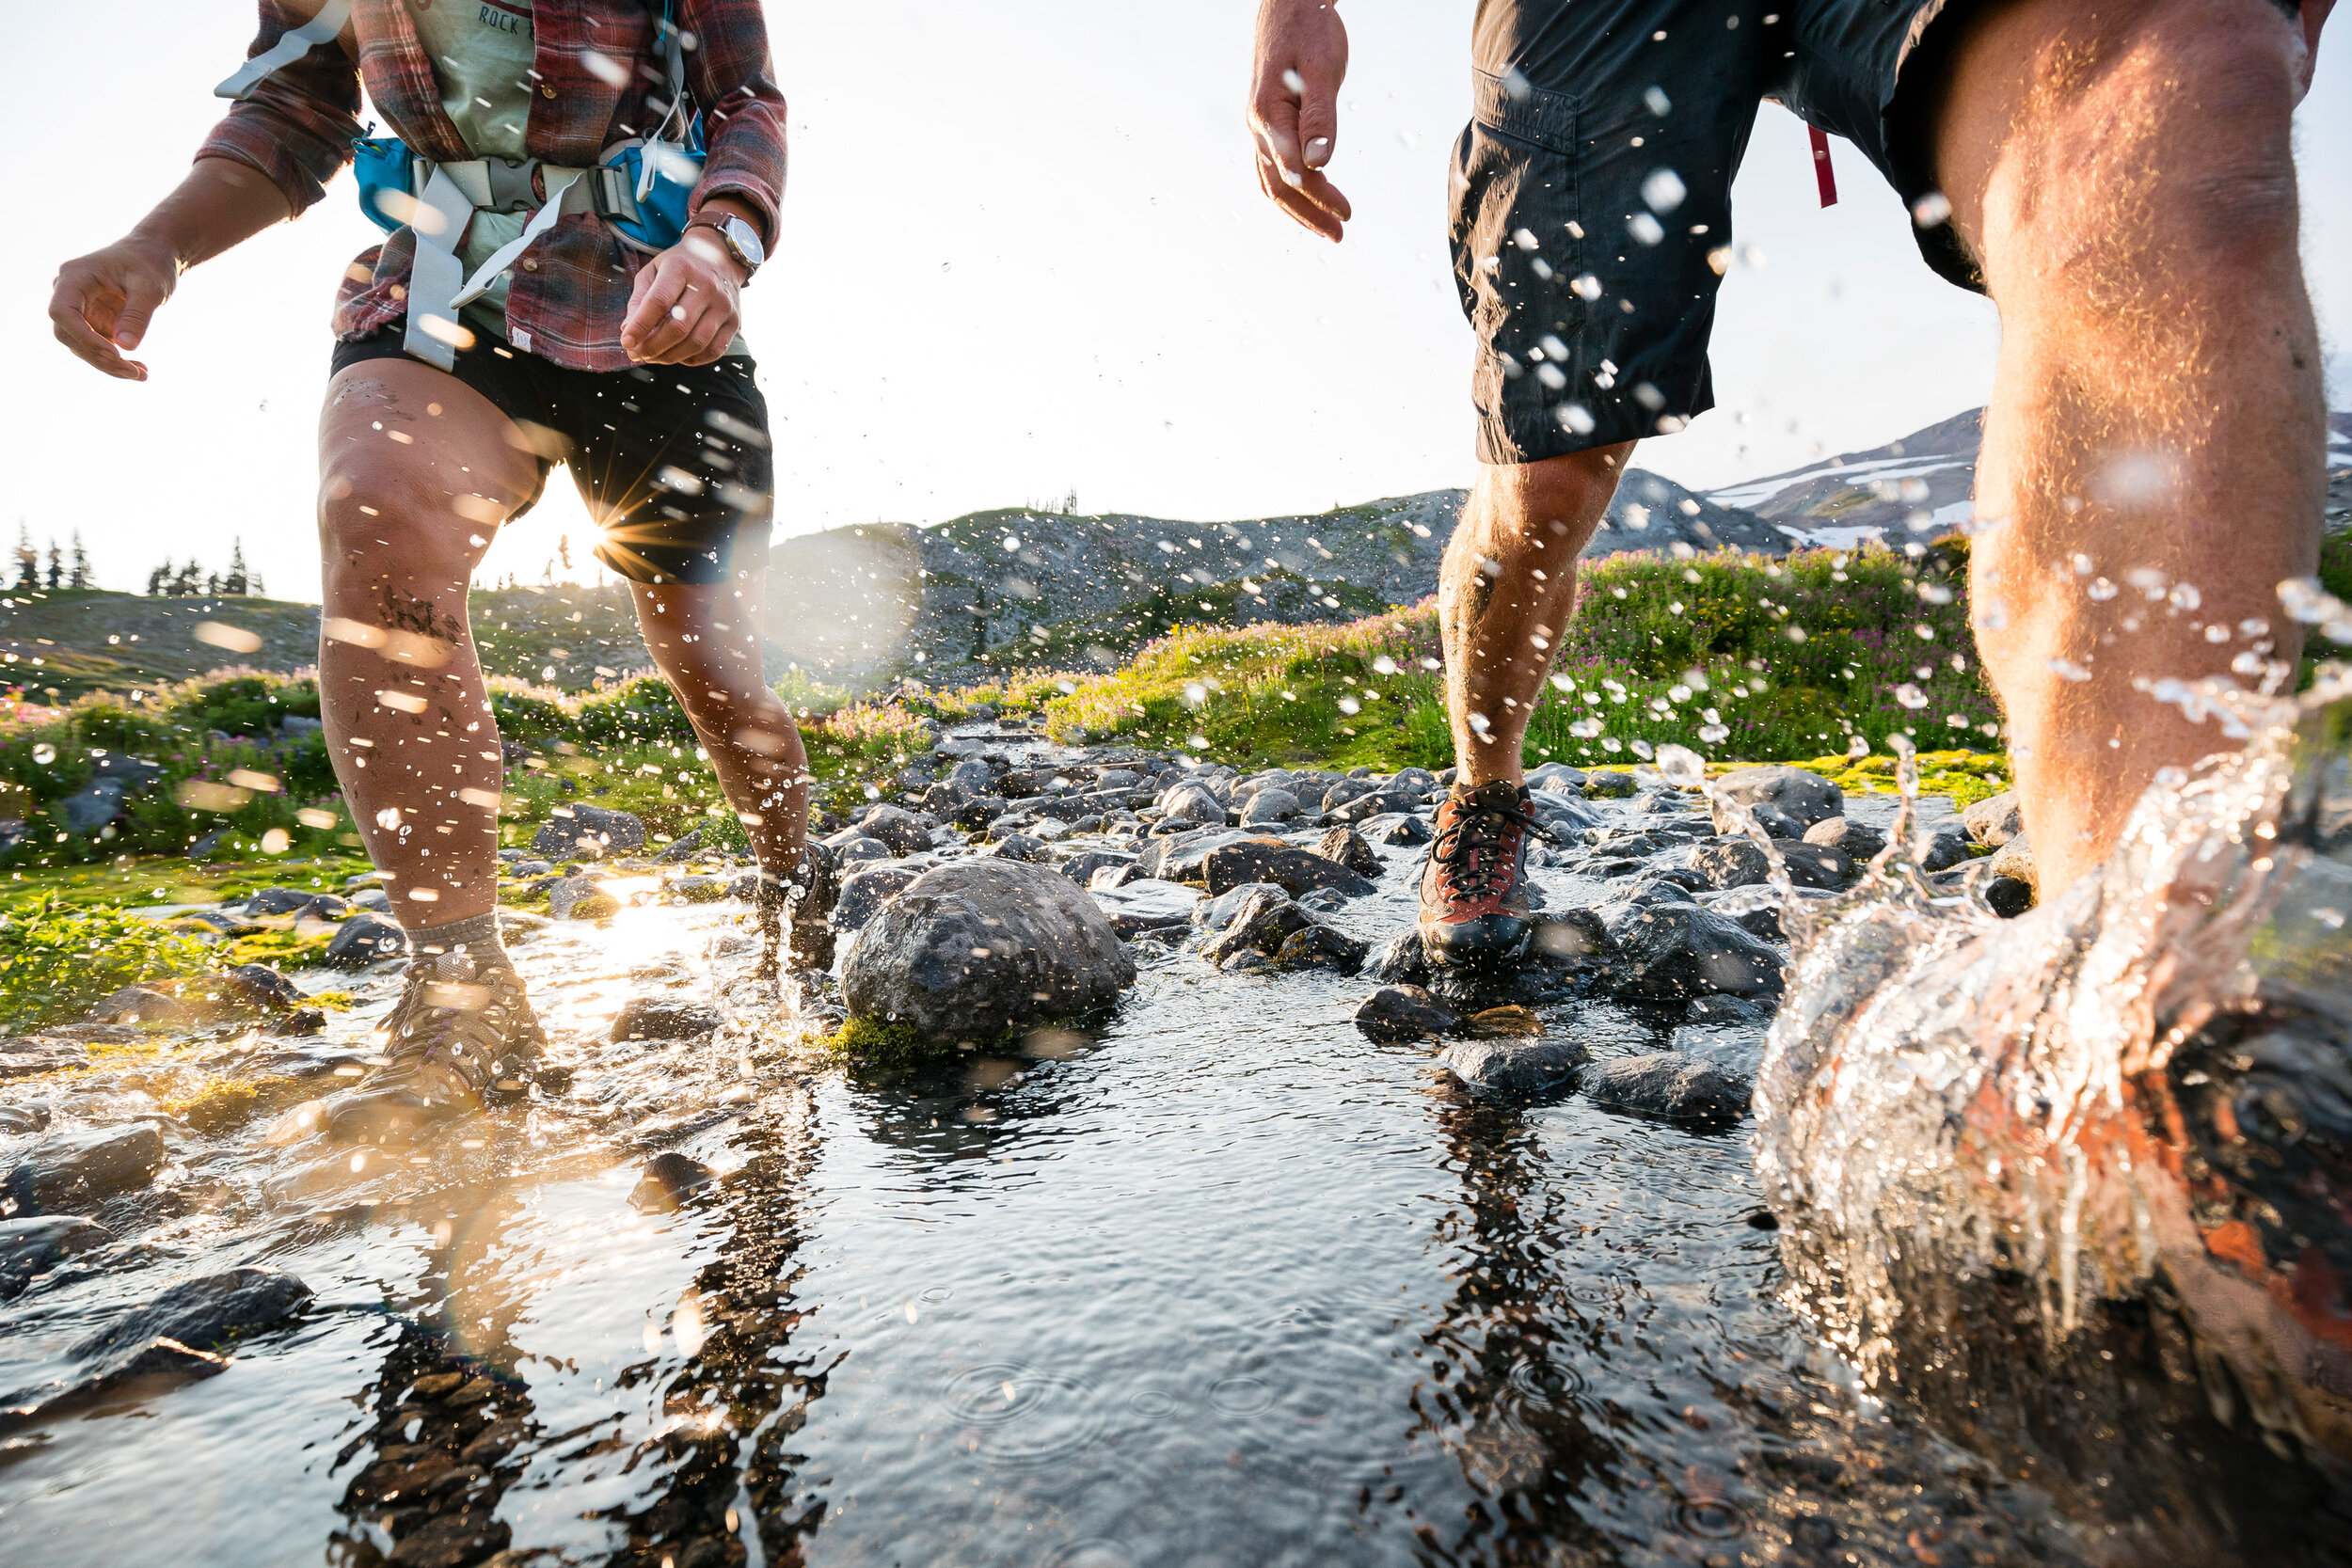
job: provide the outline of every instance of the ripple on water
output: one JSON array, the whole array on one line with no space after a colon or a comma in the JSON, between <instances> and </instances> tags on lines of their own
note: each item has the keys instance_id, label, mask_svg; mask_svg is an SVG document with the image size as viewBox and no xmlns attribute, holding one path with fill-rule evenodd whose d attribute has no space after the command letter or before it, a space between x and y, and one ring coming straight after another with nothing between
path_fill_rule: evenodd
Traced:
<instances>
[{"instance_id":1,"label":"ripple on water","mask_svg":"<svg viewBox=\"0 0 2352 1568\"><path fill-rule=\"evenodd\" d=\"M1104 1415L1096 1390L1075 1378L1019 1363L998 1362L973 1367L950 1376L942 1389L942 1402L954 1420L977 1438L975 1451L981 1459L1010 1465L1045 1465L1073 1456L1089 1447L1104 1426Z\"/></svg>"},{"instance_id":2,"label":"ripple on water","mask_svg":"<svg viewBox=\"0 0 2352 1568\"><path fill-rule=\"evenodd\" d=\"M1220 1380L1210 1388L1210 1402L1215 1408L1226 1415L1239 1417L1259 1414L1270 1407L1274 1402L1273 1388L1263 1380L1249 1375L1234 1375Z\"/></svg>"},{"instance_id":3,"label":"ripple on water","mask_svg":"<svg viewBox=\"0 0 2352 1568\"><path fill-rule=\"evenodd\" d=\"M1676 1507L1674 1516L1677 1528L1685 1533L1703 1540L1723 1541L1734 1539L1744 1533L1747 1528L1747 1519L1736 1504L1721 1497L1680 1501Z\"/></svg>"},{"instance_id":4,"label":"ripple on water","mask_svg":"<svg viewBox=\"0 0 2352 1568\"><path fill-rule=\"evenodd\" d=\"M1126 1548L1119 1543L1102 1539L1089 1539L1067 1544L1042 1560L1042 1568L1129 1568L1135 1560Z\"/></svg>"}]
</instances>

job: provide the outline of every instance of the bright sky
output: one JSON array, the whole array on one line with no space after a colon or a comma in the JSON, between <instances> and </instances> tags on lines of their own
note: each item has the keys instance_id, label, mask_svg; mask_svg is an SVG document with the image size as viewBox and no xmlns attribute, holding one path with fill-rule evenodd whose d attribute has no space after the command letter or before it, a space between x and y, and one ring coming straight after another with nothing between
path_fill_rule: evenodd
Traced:
<instances>
[{"instance_id":1,"label":"bright sky","mask_svg":"<svg viewBox=\"0 0 2352 1568\"><path fill-rule=\"evenodd\" d=\"M779 434L779 528L789 533L879 518L919 522L1076 494L1081 509L1213 519L1298 511L1466 483L1471 469L1468 334L1451 287L1444 244L1445 165L1467 113L1470 0L1347 0L1354 56L1334 171L1359 216L1336 250L1296 230L1256 193L1241 119L1254 0L1146 7L1073 0L861 0L771 7L771 37L791 113L793 160L783 247L748 294L746 326ZM190 275L147 340L148 385L115 384L83 369L51 341L43 311L56 261L112 239L171 184L220 106L208 90L240 60L252 25L245 6L114 0L99 51L79 8L7 0L11 55L27 62L0 108L0 142L31 153L11 161L12 242L0 251L0 419L12 466L0 528L24 518L40 540L80 528L104 585L135 589L163 554L222 563L236 534L276 596L316 597L312 431L330 346L326 312L341 267L373 236L343 180L309 216ZM1713 350L1720 408L1681 436L1645 443L1636 462L1696 486L1722 483L1887 440L1984 400L1997 338L1990 307L1936 280L1917 261L1898 202L1857 152L1838 143L1841 206L1817 210L1802 126L1767 107L1737 190L1739 238L1766 258L1726 280ZM2333 356L2335 407L2352 404L2352 40L2335 29L2299 122L2308 263ZM544 503L495 546L486 570L536 580L560 531L589 531L561 475Z\"/></svg>"}]
</instances>

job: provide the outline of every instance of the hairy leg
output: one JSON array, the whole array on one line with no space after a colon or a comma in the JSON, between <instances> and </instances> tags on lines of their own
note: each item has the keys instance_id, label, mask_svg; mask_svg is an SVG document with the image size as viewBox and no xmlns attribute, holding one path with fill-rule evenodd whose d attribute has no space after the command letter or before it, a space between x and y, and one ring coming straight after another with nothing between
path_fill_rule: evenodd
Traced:
<instances>
[{"instance_id":1,"label":"hairy leg","mask_svg":"<svg viewBox=\"0 0 2352 1568\"><path fill-rule=\"evenodd\" d=\"M1443 561L1438 613L1446 660L1447 700L1461 781L1468 784L1521 780L1523 737L1578 593L1576 562L1605 512L1634 445L1629 442L1524 465L1483 466Z\"/></svg>"},{"instance_id":2,"label":"hairy leg","mask_svg":"<svg viewBox=\"0 0 2352 1568\"><path fill-rule=\"evenodd\" d=\"M2271 0L2012 0L1982 9L1954 42L1932 126L1939 172L2001 312L2004 341L1979 468L1973 580L1980 650L2006 708L2026 824L2044 890L2061 888L2106 859L2130 809L2159 768L2190 764L2229 743L2152 692L2154 682L2220 676L2251 686L2268 663L2296 658L2300 637L2280 611L2276 584L2313 570L2323 494L2324 409L2316 333L2297 259L2297 201L2289 138L2298 37Z\"/></svg>"},{"instance_id":3,"label":"hairy leg","mask_svg":"<svg viewBox=\"0 0 2352 1568\"><path fill-rule=\"evenodd\" d=\"M730 584L632 586L641 629L655 662L678 695L730 802L744 819L759 864L772 875L787 876L799 864L805 837L809 778L803 743L789 712L766 685L759 653L763 588L759 572L746 570Z\"/></svg>"},{"instance_id":4,"label":"hairy leg","mask_svg":"<svg viewBox=\"0 0 2352 1568\"><path fill-rule=\"evenodd\" d=\"M514 427L495 406L453 376L409 360L376 360L349 367L330 383L320 428L324 620L319 676L326 737L346 799L399 916L410 927L438 926L487 913L496 907L497 805L503 775L499 737L469 629L466 597L472 572L496 528L537 483L534 461L507 438Z\"/></svg>"}]
</instances>

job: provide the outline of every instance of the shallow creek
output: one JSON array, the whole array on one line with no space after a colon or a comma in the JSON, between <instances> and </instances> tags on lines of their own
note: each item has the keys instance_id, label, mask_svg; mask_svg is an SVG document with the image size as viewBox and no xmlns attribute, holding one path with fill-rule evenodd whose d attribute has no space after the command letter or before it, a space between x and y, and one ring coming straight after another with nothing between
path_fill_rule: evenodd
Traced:
<instances>
[{"instance_id":1,"label":"shallow creek","mask_svg":"<svg viewBox=\"0 0 2352 1568\"><path fill-rule=\"evenodd\" d=\"M1860 1394L1815 1324L1794 1314L1754 1173L1750 1126L1709 1135L1612 1114L1573 1096L1526 1104L1465 1090L1422 1047L1371 1044L1348 1022L1370 982L1327 974L1230 975L1148 942L1139 984L1107 1027L917 1074L845 1070L751 998L739 905L630 907L605 925L559 922L516 949L574 1085L397 1152L329 1148L280 1111L207 1135L164 1117L170 1161L155 1188L95 1212L119 1236L0 1308L0 1392L65 1376L70 1347L176 1281L248 1263L288 1270L316 1292L294 1324L241 1340L220 1376L76 1406L0 1435L0 1559L16 1565L476 1562L707 1564L2040 1563L2102 1560L2106 1528L2058 1509L2014 1455L1964 1452L1925 1420ZM0 1099L50 1104L58 1128L147 1117L250 1068L204 1066L210 1036L7 1085ZM399 1474L476 1492L469 1535L396 1543L384 1525ZM645 993L708 1000L728 1021L707 1039L610 1043L614 1010ZM1591 1002L1544 1011L1602 1057L1664 1047L1675 1020ZM629 1202L647 1155L667 1148L709 1163L724 1179L663 1213ZM1417 850L1397 848L1377 892L1332 919L1375 941L1408 923ZM385 972L305 1052L358 1052L398 984ZM1592 901L1600 884L1542 871L1552 907ZM1760 1042L1752 1029L1708 1048L1751 1071ZM0 1139L0 1168L35 1140Z\"/></svg>"}]
</instances>

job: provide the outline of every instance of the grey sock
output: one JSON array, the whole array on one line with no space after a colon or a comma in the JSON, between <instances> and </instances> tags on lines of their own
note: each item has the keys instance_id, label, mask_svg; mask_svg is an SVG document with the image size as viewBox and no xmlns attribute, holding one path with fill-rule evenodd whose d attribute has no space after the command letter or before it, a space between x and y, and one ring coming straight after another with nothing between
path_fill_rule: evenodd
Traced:
<instances>
[{"instance_id":1,"label":"grey sock","mask_svg":"<svg viewBox=\"0 0 2352 1568\"><path fill-rule=\"evenodd\" d=\"M473 958L478 967L513 968L501 940L496 911L437 927L405 928L412 949L423 953L464 951Z\"/></svg>"}]
</instances>

